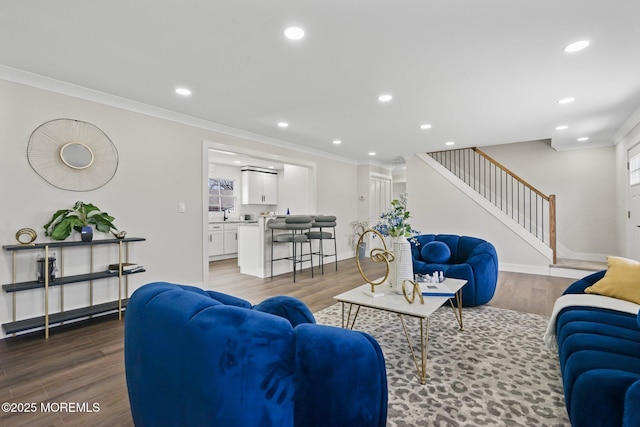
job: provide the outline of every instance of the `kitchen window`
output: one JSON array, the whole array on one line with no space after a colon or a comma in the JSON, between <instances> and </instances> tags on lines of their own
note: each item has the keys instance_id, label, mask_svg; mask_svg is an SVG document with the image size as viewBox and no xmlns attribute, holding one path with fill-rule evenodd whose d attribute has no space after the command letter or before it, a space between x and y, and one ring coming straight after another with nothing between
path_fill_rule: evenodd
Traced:
<instances>
[{"instance_id":1,"label":"kitchen window","mask_svg":"<svg viewBox=\"0 0 640 427\"><path fill-rule=\"evenodd\" d=\"M236 197L234 189L235 187L235 180L230 179L210 178L209 181L209 211L214 212L221 212L226 210L228 212L234 212L236 204Z\"/></svg>"}]
</instances>

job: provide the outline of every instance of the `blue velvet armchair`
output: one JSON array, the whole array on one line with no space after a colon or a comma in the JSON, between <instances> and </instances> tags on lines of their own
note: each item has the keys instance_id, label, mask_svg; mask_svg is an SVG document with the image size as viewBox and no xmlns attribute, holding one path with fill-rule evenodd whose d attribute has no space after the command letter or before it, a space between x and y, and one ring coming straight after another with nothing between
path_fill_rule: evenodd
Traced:
<instances>
[{"instance_id":1,"label":"blue velvet armchair","mask_svg":"<svg viewBox=\"0 0 640 427\"><path fill-rule=\"evenodd\" d=\"M498 272L498 258L495 248L490 242L474 237L443 234L426 234L416 236L411 243L414 274L431 274L435 271L442 271L445 277L468 280L462 291L462 306L474 306L486 304L493 298L497 284Z\"/></svg>"},{"instance_id":2,"label":"blue velvet armchair","mask_svg":"<svg viewBox=\"0 0 640 427\"><path fill-rule=\"evenodd\" d=\"M133 422L139 426L223 426L227 427L350 426L385 426L387 411L387 381L383 355L376 340L364 333L316 324L313 315L301 301L290 297L275 297L255 306L244 300L220 293L187 286L158 282L143 286L135 291L128 304L125 321L125 371Z\"/></svg>"}]
</instances>

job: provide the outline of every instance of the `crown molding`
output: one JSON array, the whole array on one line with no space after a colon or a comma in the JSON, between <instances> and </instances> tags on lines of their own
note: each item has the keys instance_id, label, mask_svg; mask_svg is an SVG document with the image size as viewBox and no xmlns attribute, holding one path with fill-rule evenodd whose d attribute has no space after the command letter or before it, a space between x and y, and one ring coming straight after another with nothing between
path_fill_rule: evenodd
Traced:
<instances>
[{"instance_id":1,"label":"crown molding","mask_svg":"<svg viewBox=\"0 0 640 427\"><path fill-rule=\"evenodd\" d=\"M640 124L640 108L636 109L620 128L618 130L614 135L612 139L612 144L616 145L626 137L634 128Z\"/></svg>"},{"instance_id":2,"label":"crown molding","mask_svg":"<svg viewBox=\"0 0 640 427\"><path fill-rule=\"evenodd\" d=\"M350 158L334 155L330 153L239 129L158 107L88 88L10 67L0 64L0 79L44 90L85 100L129 111L203 129L274 146L350 164L357 165L358 161Z\"/></svg>"}]
</instances>

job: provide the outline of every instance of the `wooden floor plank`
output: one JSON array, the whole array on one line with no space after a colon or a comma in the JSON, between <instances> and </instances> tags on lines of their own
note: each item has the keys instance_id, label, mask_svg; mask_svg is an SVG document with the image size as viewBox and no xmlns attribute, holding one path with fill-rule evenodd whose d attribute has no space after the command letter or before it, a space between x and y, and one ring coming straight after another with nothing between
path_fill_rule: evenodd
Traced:
<instances>
[{"instance_id":1,"label":"wooden floor plank","mask_svg":"<svg viewBox=\"0 0 640 427\"><path fill-rule=\"evenodd\" d=\"M42 332L0 340L0 396L3 402L33 402L38 404L49 401L99 403L100 413L44 413L22 414L0 413L0 426L132 426L124 373L123 344L124 323L115 316L106 316L80 325L69 325L51 330L51 337L45 341ZM309 269L302 270L294 284L291 273L265 279L240 274L235 259L210 263L210 288L246 299L255 304L270 296L289 295L302 299L315 312L334 304L333 296L360 285L362 281L354 259L339 261L337 273L333 264L326 264L324 276L317 269L312 280ZM500 272L497 293L489 305L548 316L557 297L574 280L514 273ZM383 266L369 262L364 263L365 273L371 278L382 276Z\"/></svg>"}]
</instances>

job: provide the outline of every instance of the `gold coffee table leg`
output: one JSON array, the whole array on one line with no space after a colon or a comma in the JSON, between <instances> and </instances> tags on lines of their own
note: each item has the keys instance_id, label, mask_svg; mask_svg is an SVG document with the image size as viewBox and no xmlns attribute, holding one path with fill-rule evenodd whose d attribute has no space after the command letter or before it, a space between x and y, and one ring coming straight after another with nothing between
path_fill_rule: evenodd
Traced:
<instances>
[{"instance_id":1,"label":"gold coffee table leg","mask_svg":"<svg viewBox=\"0 0 640 427\"><path fill-rule=\"evenodd\" d=\"M346 303L342 302L342 327L346 329L353 329L361 306L356 305L356 310L354 314L353 320L351 320L351 312L354 304L349 304L349 308L345 319L345 304Z\"/></svg>"},{"instance_id":2,"label":"gold coffee table leg","mask_svg":"<svg viewBox=\"0 0 640 427\"><path fill-rule=\"evenodd\" d=\"M451 307L458 322L459 326L459 330L462 331L463 329L463 324L462 303L462 299L461 290L455 293L455 295L456 302L457 308L453 303L453 302L451 298L449 300Z\"/></svg>"},{"instance_id":3,"label":"gold coffee table leg","mask_svg":"<svg viewBox=\"0 0 640 427\"><path fill-rule=\"evenodd\" d=\"M422 385L426 384L427 361L428 349L429 323L429 318L424 319L420 317L420 340L421 360L419 364L414 351L413 345L406 326L404 318L400 313L399 315L407 342L421 383Z\"/></svg>"}]
</instances>

